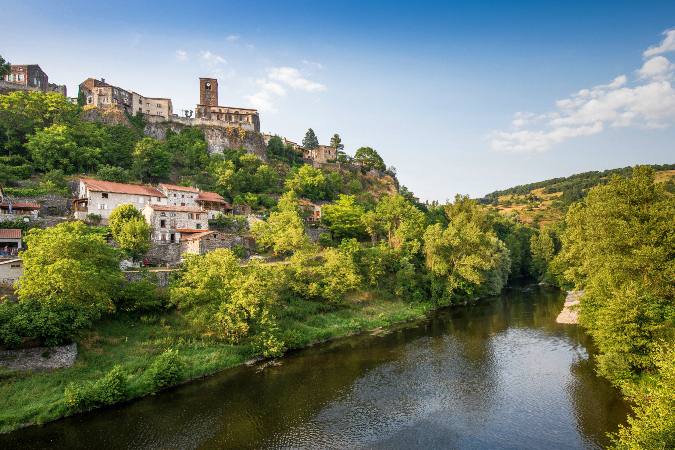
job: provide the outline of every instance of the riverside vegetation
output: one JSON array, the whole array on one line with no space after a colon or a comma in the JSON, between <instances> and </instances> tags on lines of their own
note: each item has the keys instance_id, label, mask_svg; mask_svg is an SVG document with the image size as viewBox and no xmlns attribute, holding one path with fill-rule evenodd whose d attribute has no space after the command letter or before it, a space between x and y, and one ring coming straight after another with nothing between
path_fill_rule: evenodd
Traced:
<instances>
[{"instance_id":1,"label":"riverside vegetation","mask_svg":"<svg viewBox=\"0 0 675 450\"><path fill-rule=\"evenodd\" d=\"M274 257L274 263L242 260L236 251L222 250L187 258L168 289L157 288L150 278L126 283L118 267L122 256L137 258L147 249L148 231L134 208L120 207L108 227L92 227L78 221L29 231L23 256L25 271L14 300L0 302L0 344L10 347L33 341L50 345L76 340L81 352L74 367L49 373L0 372L0 430L6 431L151 393L172 385L242 363L254 357L274 357L318 341L422 317L429 311L499 293L510 279L525 278L586 290L581 302L581 322L599 346L598 369L635 402L635 414L616 437L616 448L669 448L674 444L673 288L674 200L666 185L655 182L653 169L640 167L583 192L559 222L527 225L514 214L504 214L461 195L446 205L419 203L405 187L398 187L392 169L382 178L366 174L370 169L385 170L383 159L369 146L357 150L358 167L341 151L333 168L315 168L301 163L300 156L276 137L269 142L267 163L238 149L209 156L200 130L189 128L162 141L141 137L141 128L100 125L81 121L78 108L51 94L17 93L0 97L0 125L6 181L17 189L58 189L70 172L95 172L104 179L183 182L218 191L228 199L260 211L266 218L250 229L261 252ZM316 244L307 239L300 200L323 200L322 221L327 231ZM82 151L93 158L83 165Z\"/></svg>"}]
</instances>

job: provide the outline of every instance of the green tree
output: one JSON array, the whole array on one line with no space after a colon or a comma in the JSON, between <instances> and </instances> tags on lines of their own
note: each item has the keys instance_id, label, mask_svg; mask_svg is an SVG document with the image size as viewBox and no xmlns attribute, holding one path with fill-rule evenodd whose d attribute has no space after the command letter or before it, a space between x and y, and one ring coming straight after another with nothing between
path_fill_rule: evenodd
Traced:
<instances>
[{"instance_id":1,"label":"green tree","mask_svg":"<svg viewBox=\"0 0 675 450\"><path fill-rule=\"evenodd\" d=\"M268 220L258 222L253 225L251 231L259 247L264 250L271 249L277 255L283 255L290 254L305 247L309 244L309 239L305 233L303 221L299 213L290 209L270 213Z\"/></svg>"},{"instance_id":2,"label":"green tree","mask_svg":"<svg viewBox=\"0 0 675 450\"><path fill-rule=\"evenodd\" d=\"M141 139L141 135L136 129L121 125L114 125L110 126L104 126L103 130L106 135L102 142L101 151L102 161L106 164L121 167L125 169L130 169L133 163L134 149L137 142Z\"/></svg>"},{"instance_id":3,"label":"green tree","mask_svg":"<svg viewBox=\"0 0 675 450\"><path fill-rule=\"evenodd\" d=\"M0 55L0 78L2 78L6 75L10 74L11 72L11 64L7 61Z\"/></svg>"},{"instance_id":4,"label":"green tree","mask_svg":"<svg viewBox=\"0 0 675 450\"><path fill-rule=\"evenodd\" d=\"M83 146L78 145L73 129L66 125L54 124L37 132L29 138L26 146L28 150L36 168L42 171L60 169L67 173L72 173L76 171L90 171L96 168L100 160L100 149L95 147Z\"/></svg>"},{"instance_id":5,"label":"green tree","mask_svg":"<svg viewBox=\"0 0 675 450\"><path fill-rule=\"evenodd\" d=\"M391 248L404 250L411 254L415 254L421 250L423 236L426 220L424 214L411 203L399 194L395 194L382 197L374 209L363 216L364 225L374 241L384 237Z\"/></svg>"},{"instance_id":6,"label":"green tree","mask_svg":"<svg viewBox=\"0 0 675 450\"><path fill-rule=\"evenodd\" d=\"M165 145L167 149L172 155L173 165L179 174L191 174L197 171L205 170L209 162L209 158L208 147L202 130L197 127L186 127L178 133L168 132Z\"/></svg>"},{"instance_id":7,"label":"green tree","mask_svg":"<svg viewBox=\"0 0 675 450\"><path fill-rule=\"evenodd\" d=\"M123 204L116 207L111 213L108 220L108 224L113 238L121 233L123 225L127 222L136 219L144 219L143 215L133 204Z\"/></svg>"},{"instance_id":8,"label":"green tree","mask_svg":"<svg viewBox=\"0 0 675 450\"><path fill-rule=\"evenodd\" d=\"M44 229L31 229L25 238L27 249L20 254L25 268L16 292L20 302L36 301L42 309L63 313L64 310L76 311L76 316L67 318L75 321L78 327L87 325L103 313L114 310L113 298L120 285L122 277L119 267L119 257L116 251L109 246L101 235L94 232L82 222L68 222Z\"/></svg>"},{"instance_id":9,"label":"green tree","mask_svg":"<svg viewBox=\"0 0 675 450\"><path fill-rule=\"evenodd\" d=\"M107 165L103 165L98 167L97 174L96 173L97 178L106 181L111 181L115 182L126 183L130 181L131 177L130 173L126 170L120 167Z\"/></svg>"},{"instance_id":10,"label":"green tree","mask_svg":"<svg viewBox=\"0 0 675 450\"><path fill-rule=\"evenodd\" d=\"M654 182L654 172L651 168L637 166L629 178L614 177L605 185L592 187L583 201L572 205L566 216L566 228L562 238L563 247L559 257L566 264L565 276L584 292L580 306L580 321L596 342L600 353L597 358L599 372L618 384L630 381L634 376L655 370L655 360L663 341L672 344L675 315L674 301L675 297L675 232L672 221L675 216L675 198L664 190L663 186Z\"/></svg>"},{"instance_id":11,"label":"green tree","mask_svg":"<svg viewBox=\"0 0 675 450\"><path fill-rule=\"evenodd\" d=\"M335 133L331 138L330 143L330 147L331 147L335 148L338 152L344 150L344 146L342 143L341 136L340 138L339 134Z\"/></svg>"},{"instance_id":12,"label":"green tree","mask_svg":"<svg viewBox=\"0 0 675 450\"><path fill-rule=\"evenodd\" d=\"M19 91L4 95L0 95L0 145L4 150L5 155L22 155L26 153L24 146L29 135L53 124L74 124L78 119L78 106L69 102L67 98L58 93L52 92L47 93L31 91Z\"/></svg>"},{"instance_id":13,"label":"green tree","mask_svg":"<svg viewBox=\"0 0 675 450\"><path fill-rule=\"evenodd\" d=\"M329 180L321 169L313 167L309 165L303 165L290 173L285 182L285 189L293 191L298 195L316 201L328 199L332 194Z\"/></svg>"},{"instance_id":14,"label":"green tree","mask_svg":"<svg viewBox=\"0 0 675 450\"><path fill-rule=\"evenodd\" d=\"M354 161L358 163L363 167L367 169L373 169L382 171L386 170L386 166L383 160L379 154L373 148L369 147L361 147L355 151Z\"/></svg>"},{"instance_id":15,"label":"green tree","mask_svg":"<svg viewBox=\"0 0 675 450\"><path fill-rule=\"evenodd\" d=\"M314 132L311 128L309 128L305 135L305 136L302 141L302 144L303 148L308 149L313 149L318 147L319 145L318 139Z\"/></svg>"},{"instance_id":16,"label":"green tree","mask_svg":"<svg viewBox=\"0 0 675 450\"><path fill-rule=\"evenodd\" d=\"M171 162L172 158L171 154L161 142L155 139L146 136L135 145L133 155L133 171L138 178L145 181L157 182L168 178L171 168Z\"/></svg>"},{"instance_id":17,"label":"green tree","mask_svg":"<svg viewBox=\"0 0 675 450\"><path fill-rule=\"evenodd\" d=\"M555 281L552 271L552 266L554 259L560 248L560 239L553 227L543 227L538 231L533 234L530 241L531 267L531 273L540 281L552 282Z\"/></svg>"},{"instance_id":18,"label":"green tree","mask_svg":"<svg viewBox=\"0 0 675 450\"><path fill-rule=\"evenodd\" d=\"M131 258L135 260L146 254L150 247L150 240L151 230L149 224L143 219L134 218L124 222L119 233L114 238L122 250Z\"/></svg>"},{"instance_id":19,"label":"green tree","mask_svg":"<svg viewBox=\"0 0 675 450\"><path fill-rule=\"evenodd\" d=\"M310 300L320 300L332 303L339 303L343 300L346 293L359 287L361 279L353 259L346 253L338 249L328 248L319 253L311 251L303 251L295 253L291 258L287 269L290 273L288 284L294 294Z\"/></svg>"},{"instance_id":20,"label":"green tree","mask_svg":"<svg viewBox=\"0 0 675 450\"><path fill-rule=\"evenodd\" d=\"M365 234L365 227L362 220L365 213L364 207L357 203L355 196L345 195L341 194L335 202L331 204L327 204L322 207L321 221L327 226L331 233L333 239L339 241L346 238L362 238Z\"/></svg>"}]
</instances>

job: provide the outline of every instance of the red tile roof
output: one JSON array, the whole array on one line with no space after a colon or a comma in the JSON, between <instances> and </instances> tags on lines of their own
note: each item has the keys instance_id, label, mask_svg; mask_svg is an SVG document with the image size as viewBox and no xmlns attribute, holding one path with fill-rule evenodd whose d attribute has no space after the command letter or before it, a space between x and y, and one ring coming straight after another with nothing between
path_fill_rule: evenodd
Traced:
<instances>
[{"instance_id":1,"label":"red tile roof","mask_svg":"<svg viewBox=\"0 0 675 450\"><path fill-rule=\"evenodd\" d=\"M181 238L183 240L189 241L193 240L197 240L202 238L215 232L216 231L193 230L189 231L177 229L177 231L178 231L182 233L189 233L189 235Z\"/></svg>"},{"instance_id":2,"label":"red tile roof","mask_svg":"<svg viewBox=\"0 0 675 450\"><path fill-rule=\"evenodd\" d=\"M161 183L160 182L159 187L168 190L173 190L189 192L198 193L199 189L193 187L189 187L176 185Z\"/></svg>"},{"instance_id":3,"label":"red tile roof","mask_svg":"<svg viewBox=\"0 0 675 450\"><path fill-rule=\"evenodd\" d=\"M196 199L198 201L203 201L219 203L227 203L223 197L217 193L213 192L209 192L204 191L200 192Z\"/></svg>"},{"instance_id":4,"label":"red tile roof","mask_svg":"<svg viewBox=\"0 0 675 450\"><path fill-rule=\"evenodd\" d=\"M22 230L20 229L0 229L0 238L9 239L21 239L22 235Z\"/></svg>"},{"instance_id":5,"label":"red tile roof","mask_svg":"<svg viewBox=\"0 0 675 450\"><path fill-rule=\"evenodd\" d=\"M84 183L90 191L99 192L108 192L135 195L139 195L166 198L165 194L153 187L144 185L119 183L115 182L104 181L87 178L81 178L80 180Z\"/></svg>"},{"instance_id":6,"label":"red tile roof","mask_svg":"<svg viewBox=\"0 0 675 450\"><path fill-rule=\"evenodd\" d=\"M13 210L39 210L41 206L37 203L31 202L4 202L0 204L0 209L9 209L10 203Z\"/></svg>"},{"instance_id":7,"label":"red tile roof","mask_svg":"<svg viewBox=\"0 0 675 450\"><path fill-rule=\"evenodd\" d=\"M189 206L166 205L156 204L150 204L149 207L156 211L160 211L183 212L205 213L208 212L199 207Z\"/></svg>"}]
</instances>

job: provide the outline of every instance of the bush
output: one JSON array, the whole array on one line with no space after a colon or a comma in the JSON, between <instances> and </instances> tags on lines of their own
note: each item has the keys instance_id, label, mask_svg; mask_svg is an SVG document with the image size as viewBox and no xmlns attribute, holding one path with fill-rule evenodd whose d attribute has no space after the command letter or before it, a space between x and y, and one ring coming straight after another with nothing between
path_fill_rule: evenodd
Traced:
<instances>
[{"instance_id":1,"label":"bush","mask_svg":"<svg viewBox=\"0 0 675 450\"><path fill-rule=\"evenodd\" d=\"M173 349L166 349L163 353L156 357L148 369L148 373L153 389L158 390L172 385L180 381L185 370L185 362L180 356L177 350Z\"/></svg>"},{"instance_id":2,"label":"bush","mask_svg":"<svg viewBox=\"0 0 675 450\"><path fill-rule=\"evenodd\" d=\"M97 174L97 178L106 181L125 183L129 182L131 178L130 172L120 167L108 165L104 165L98 168Z\"/></svg>"},{"instance_id":3,"label":"bush","mask_svg":"<svg viewBox=\"0 0 675 450\"><path fill-rule=\"evenodd\" d=\"M167 297L164 291L159 289L151 280L144 278L140 280L127 283L123 286L116 299L116 304L119 310L127 312L146 312L156 310L165 306L167 302Z\"/></svg>"},{"instance_id":4,"label":"bush","mask_svg":"<svg viewBox=\"0 0 675 450\"><path fill-rule=\"evenodd\" d=\"M102 216L98 214L90 213L88 214L87 214L85 222L90 225L97 226L101 223L102 219Z\"/></svg>"},{"instance_id":5,"label":"bush","mask_svg":"<svg viewBox=\"0 0 675 450\"><path fill-rule=\"evenodd\" d=\"M120 402L126 398L128 391L128 382L127 375L121 366L116 365L104 376L93 383L81 384L71 383L64 389L64 401L67 407L72 410L81 410L103 405L111 405Z\"/></svg>"}]
</instances>

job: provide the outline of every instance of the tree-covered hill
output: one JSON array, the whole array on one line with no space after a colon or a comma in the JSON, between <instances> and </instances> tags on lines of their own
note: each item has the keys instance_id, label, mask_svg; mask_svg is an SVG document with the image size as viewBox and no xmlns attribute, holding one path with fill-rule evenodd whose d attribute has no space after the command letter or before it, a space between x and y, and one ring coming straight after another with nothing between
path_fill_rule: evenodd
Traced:
<instances>
[{"instance_id":1,"label":"tree-covered hill","mask_svg":"<svg viewBox=\"0 0 675 450\"><path fill-rule=\"evenodd\" d=\"M491 205L503 214L517 214L522 222L538 226L545 225L561 220L564 216L567 209L571 204L585 197L589 189L596 186L605 184L615 175L625 177L630 175L632 167L626 167L600 171L591 171L517 186L489 193L479 200L482 204ZM675 164L651 165L656 172L656 182L666 183L666 190L675 194Z\"/></svg>"}]
</instances>

